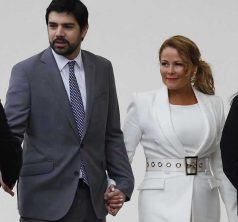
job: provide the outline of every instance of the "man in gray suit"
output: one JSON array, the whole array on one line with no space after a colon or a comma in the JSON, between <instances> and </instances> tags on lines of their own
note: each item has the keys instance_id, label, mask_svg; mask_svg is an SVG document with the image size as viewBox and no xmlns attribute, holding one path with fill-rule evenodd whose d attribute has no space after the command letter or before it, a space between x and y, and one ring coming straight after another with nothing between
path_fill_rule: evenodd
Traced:
<instances>
[{"instance_id":1,"label":"man in gray suit","mask_svg":"<svg viewBox=\"0 0 238 222\"><path fill-rule=\"evenodd\" d=\"M126 152L120 125L119 110L112 66L108 60L81 49L81 42L84 38L88 29L88 12L86 7L80 0L53 0L46 11L46 18L50 47L42 52L26 60L19 63L13 67L5 107L7 117L12 131L20 140L24 140L23 149L23 164L20 174L18 185L18 206L22 222L44 222L48 221L67 222L104 222L107 211L103 197L107 186L107 175L116 182L115 193L111 197L117 195L120 203L130 199L134 184L133 176ZM123 204L118 204L118 209Z\"/></svg>"}]
</instances>

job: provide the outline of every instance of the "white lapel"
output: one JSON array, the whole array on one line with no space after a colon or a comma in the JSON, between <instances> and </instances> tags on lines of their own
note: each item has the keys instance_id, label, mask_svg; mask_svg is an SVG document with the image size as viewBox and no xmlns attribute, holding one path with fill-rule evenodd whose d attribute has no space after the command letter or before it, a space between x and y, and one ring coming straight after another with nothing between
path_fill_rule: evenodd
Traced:
<instances>
[{"instance_id":1,"label":"white lapel","mask_svg":"<svg viewBox=\"0 0 238 222\"><path fill-rule=\"evenodd\" d=\"M177 136L172 124L169 103L168 92L167 87L163 87L162 89L158 91L154 102L154 108L153 108L155 119L158 119L157 123L159 124L160 128L167 140L172 146L178 155L183 157L187 155L185 149L183 145ZM195 152L195 156L201 156L206 155L206 151L210 148L212 143L213 143L216 136L216 122L214 114L212 105L208 97L210 96L204 94L193 88L196 97L198 102L199 107L203 116L205 124L204 131L205 129L205 135L200 145Z\"/></svg>"},{"instance_id":2,"label":"white lapel","mask_svg":"<svg viewBox=\"0 0 238 222\"><path fill-rule=\"evenodd\" d=\"M179 157L183 156L182 157L186 156L185 150L182 144L178 138L176 134L172 124L170 111L167 86L166 88L165 86L160 90L158 91L154 102L154 109L155 120L156 118L161 130L168 141L172 146L176 152L178 156Z\"/></svg>"},{"instance_id":3,"label":"white lapel","mask_svg":"<svg viewBox=\"0 0 238 222\"><path fill-rule=\"evenodd\" d=\"M204 94L193 88L195 94L198 102L199 107L202 113L204 118L205 124L204 131L205 129L205 135L200 145L195 153L195 156L204 156L202 155L207 153L206 152L211 146L211 145L216 137L216 132L217 126L214 114L214 111L215 107L213 107L209 99L209 96Z\"/></svg>"}]
</instances>

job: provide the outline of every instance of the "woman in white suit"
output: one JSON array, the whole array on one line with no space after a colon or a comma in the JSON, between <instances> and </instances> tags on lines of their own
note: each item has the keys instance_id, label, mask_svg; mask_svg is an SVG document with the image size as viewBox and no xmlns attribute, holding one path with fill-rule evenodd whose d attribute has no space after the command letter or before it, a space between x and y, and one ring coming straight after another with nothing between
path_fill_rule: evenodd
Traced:
<instances>
[{"instance_id":1,"label":"woman in white suit","mask_svg":"<svg viewBox=\"0 0 238 222\"><path fill-rule=\"evenodd\" d=\"M157 91L135 94L132 102L129 107L128 115L124 125L124 133L127 152L131 163L139 142L143 147L146 159L146 170L144 179L139 188L139 222L220 222L220 207L218 189L226 207L229 222L238 222L237 212L236 191L223 173L219 144L224 121L223 107L222 100L214 94L214 88L213 79L209 65L201 59L199 50L195 43L183 36L175 36L166 40L162 45L159 52L160 70L165 87Z\"/></svg>"}]
</instances>

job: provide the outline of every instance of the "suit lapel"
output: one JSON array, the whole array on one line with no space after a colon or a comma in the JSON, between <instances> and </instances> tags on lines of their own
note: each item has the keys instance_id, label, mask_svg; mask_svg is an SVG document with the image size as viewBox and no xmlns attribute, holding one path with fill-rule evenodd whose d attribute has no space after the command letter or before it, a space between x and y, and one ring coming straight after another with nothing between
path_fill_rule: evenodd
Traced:
<instances>
[{"instance_id":1,"label":"suit lapel","mask_svg":"<svg viewBox=\"0 0 238 222\"><path fill-rule=\"evenodd\" d=\"M90 55L86 52L82 50L82 59L85 73L86 91L86 117L84 135L85 135L87 128L89 124L90 116L92 111L94 94L95 76L95 64L91 62Z\"/></svg>"},{"instance_id":2,"label":"suit lapel","mask_svg":"<svg viewBox=\"0 0 238 222\"><path fill-rule=\"evenodd\" d=\"M173 125L172 126L171 116L169 104L168 93L168 91L166 87L163 87L158 93L155 100L155 109L154 107L155 114L156 118L157 116L158 123L160 126L160 128L164 135L172 146L173 146L176 152L180 156L186 156L185 150L182 144L178 138L175 132Z\"/></svg>"},{"instance_id":3,"label":"suit lapel","mask_svg":"<svg viewBox=\"0 0 238 222\"><path fill-rule=\"evenodd\" d=\"M72 128L76 135L79 139L77 128L72 111L68 97L60 72L57 65L52 53L51 48L47 48L43 53L41 58L41 62L44 64L42 72L44 74L48 81L46 81L54 93L54 95L59 105L64 112Z\"/></svg>"},{"instance_id":4,"label":"suit lapel","mask_svg":"<svg viewBox=\"0 0 238 222\"><path fill-rule=\"evenodd\" d=\"M194 88L194 92L196 96L198 103L200 109L204 119L205 125L204 129L205 131L205 135L200 145L195 153L195 155L201 156L201 153L206 153L207 149L210 149L212 142L213 144L214 139L216 136L216 122L215 117L213 113L213 107L211 107L211 104L207 96L207 95L204 94L195 89Z\"/></svg>"},{"instance_id":5,"label":"suit lapel","mask_svg":"<svg viewBox=\"0 0 238 222\"><path fill-rule=\"evenodd\" d=\"M162 132L167 139L173 146L176 151L180 153L183 157L187 155L184 147L177 136L174 129L172 124L170 110L169 106L168 91L166 87L163 87L158 93L155 102L155 108L154 108L156 116ZM216 122L215 117L212 110L215 109L211 105L211 103L206 95L193 88L196 97L198 102L199 107L203 116L205 124L204 131L205 129L205 135L200 145L195 152L195 156L203 156L210 147L216 137Z\"/></svg>"}]
</instances>

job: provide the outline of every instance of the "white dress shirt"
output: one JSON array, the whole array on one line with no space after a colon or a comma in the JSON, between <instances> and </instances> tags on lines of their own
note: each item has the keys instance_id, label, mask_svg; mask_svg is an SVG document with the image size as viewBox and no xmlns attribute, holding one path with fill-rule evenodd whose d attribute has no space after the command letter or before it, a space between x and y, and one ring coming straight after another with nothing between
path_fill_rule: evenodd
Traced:
<instances>
[{"instance_id":1,"label":"white dress shirt","mask_svg":"<svg viewBox=\"0 0 238 222\"><path fill-rule=\"evenodd\" d=\"M52 50L54 58L55 58L57 65L60 71L61 76L66 90L70 101L69 77L69 67L68 62L71 61L76 61L74 69L75 73L75 74L77 81L81 94L84 107L84 108L86 112L86 88L85 77L85 73L82 60L81 51L80 52L77 57L73 60L69 60L65 57L57 54Z\"/></svg>"}]
</instances>

